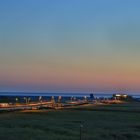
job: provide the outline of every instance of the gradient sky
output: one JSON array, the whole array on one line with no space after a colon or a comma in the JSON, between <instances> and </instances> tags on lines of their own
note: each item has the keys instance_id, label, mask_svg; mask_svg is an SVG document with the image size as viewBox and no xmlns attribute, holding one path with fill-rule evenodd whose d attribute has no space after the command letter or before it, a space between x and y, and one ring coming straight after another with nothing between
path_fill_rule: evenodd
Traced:
<instances>
[{"instance_id":1,"label":"gradient sky","mask_svg":"<svg viewBox=\"0 0 140 140\"><path fill-rule=\"evenodd\" d=\"M0 91L43 91L47 92L76 91L107 90L111 90L115 88L127 88L131 90L140 90L140 9L140 0L0 0Z\"/></svg>"}]
</instances>

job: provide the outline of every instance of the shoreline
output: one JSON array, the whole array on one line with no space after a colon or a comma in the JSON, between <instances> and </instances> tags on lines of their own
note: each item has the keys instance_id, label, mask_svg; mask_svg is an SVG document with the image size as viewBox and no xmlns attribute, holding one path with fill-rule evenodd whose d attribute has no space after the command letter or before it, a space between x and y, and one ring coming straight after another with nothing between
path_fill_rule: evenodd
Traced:
<instances>
[{"instance_id":1,"label":"shoreline","mask_svg":"<svg viewBox=\"0 0 140 140\"><path fill-rule=\"evenodd\" d=\"M63 98L72 98L70 97L80 98L80 99L85 97L90 98L90 94L92 94L95 96L93 97L100 98L111 98L114 93L102 93L104 94L98 93L70 93L72 94L68 93L27 93L15 92L17 93L13 92L15 93L8 92L10 93L6 92L7 93L3 92L4 93L0 92L0 97L14 97L12 98L17 97L21 98L24 97L32 97L30 98L34 97L38 97L41 96L45 98L49 98L48 99L52 97L53 96L55 97L53 98L58 98L60 96ZM129 96L133 97L135 99L140 100L140 94L126 94Z\"/></svg>"}]
</instances>

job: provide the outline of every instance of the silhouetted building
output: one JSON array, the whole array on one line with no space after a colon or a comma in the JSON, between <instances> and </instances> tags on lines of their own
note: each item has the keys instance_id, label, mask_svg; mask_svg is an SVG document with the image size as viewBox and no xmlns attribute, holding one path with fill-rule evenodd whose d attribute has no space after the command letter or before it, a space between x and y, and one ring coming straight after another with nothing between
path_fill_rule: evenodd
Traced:
<instances>
[{"instance_id":1,"label":"silhouetted building","mask_svg":"<svg viewBox=\"0 0 140 140\"><path fill-rule=\"evenodd\" d=\"M94 100L92 99L94 99L94 95L92 94L90 94L90 99Z\"/></svg>"}]
</instances>

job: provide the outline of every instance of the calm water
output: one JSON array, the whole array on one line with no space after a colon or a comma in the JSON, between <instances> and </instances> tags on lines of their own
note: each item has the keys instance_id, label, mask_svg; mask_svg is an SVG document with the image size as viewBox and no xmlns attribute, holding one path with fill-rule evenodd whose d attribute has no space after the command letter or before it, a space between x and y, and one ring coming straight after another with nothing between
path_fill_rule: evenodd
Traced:
<instances>
[{"instance_id":1,"label":"calm water","mask_svg":"<svg viewBox=\"0 0 140 140\"><path fill-rule=\"evenodd\" d=\"M73 97L71 96L76 97L82 97L86 96L89 97L90 95L90 93L29 93L25 92L27 93L23 92L0 92L0 95L11 96L56 96L69 97ZM114 92L106 93L108 92L95 92L93 93L95 97L104 97L109 98L107 97L112 97L112 94L114 94ZM133 96L135 98L140 98L140 93L126 93L129 95Z\"/></svg>"}]
</instances>

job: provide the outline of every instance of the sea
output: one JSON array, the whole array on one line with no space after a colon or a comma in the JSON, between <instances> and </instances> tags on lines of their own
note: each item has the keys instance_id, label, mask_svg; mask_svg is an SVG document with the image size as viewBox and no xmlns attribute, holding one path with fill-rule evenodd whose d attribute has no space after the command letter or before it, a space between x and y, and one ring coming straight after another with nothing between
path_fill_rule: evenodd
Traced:
<instances>
[{"instance_id":1,"label":"sea","mask_svg":"<svg viewBox=\"0 0 140 140\"><path fill-rule=\"evenodd\" d=\"M90 97L90 93L91 94L95 95L93 96L99 98L101 97L106 98L112 97L113 94L115 94L115 92L102 92L86 93L69 93L71 92L67 93L50 93L34 92L0 92L0 96L47 96L45 97L49 96L48 97L52 96L56 97L60 96L65 97L83 97L87 96L85 97ZM140 99L140 91L139 93L137 92L131 92L127 93L124 94L127 94L133 97L133 98Z\"/></svg>"}]
</instances>

